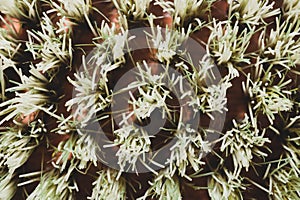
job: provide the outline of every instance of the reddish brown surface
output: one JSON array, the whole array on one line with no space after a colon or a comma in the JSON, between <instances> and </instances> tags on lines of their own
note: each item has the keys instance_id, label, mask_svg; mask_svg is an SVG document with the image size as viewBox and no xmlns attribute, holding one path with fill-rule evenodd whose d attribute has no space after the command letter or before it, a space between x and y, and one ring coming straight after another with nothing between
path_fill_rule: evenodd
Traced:
<instances>
[{"instance_id":1,"label":"reddish brown surface","mask_svg":"<svg viewBox=\"0 0 300 200\"><path fill-rule=\"evenodd\" d=\"M244 95L241 87L242 83L246 78L242 75L232 81L233 86L228 91L227 97L228 101L227 105L228 109L226 120L225 129L230 128L232 119L241 120L247 111L248 98ZM40 170L43 162L43 168L52 168L51 161L53 152L49 150L46 145L45 139L40 146L34 152L26 163L19 171L21 173L26 173ZM153 178L151 174L146 173L138 175L132 174L124 174L128 182L132 184L136 191L135 193L132 187L128 187L128 193L132 194L133 199L142 195L148 187L148 181ZM64 105L67 100L71 98L72 94L72 87L68 82L66 78L68 76L72 77L74 70L70 72L64 70L59 77L58 82L59 88L58 92L64 95L58 106L58 114L69 115ZM91 184L93 181L90 174L95 174L96 169L92 167L87 175L76 173L74 176L78 181L80 191L78 195L77 199L85 199L91 192ZM85 44L91 44L93 35L88 29L86 25L79 25L74 27L72 35L74 43ZM190 200L196 199L206 200L210 199L206 190L202 190L196 191L188 187L184 184L185 180L181 180L182 182L183 199ZM213 4L211 15L219 20L226 20L228 5L225 0L220 0ZM163 11L156 6L152 5L149 11L159 15L164 15L163 19L154 22L164 27L171 25L171 19L168 13L163 13ZM250 184L245 193L245 199L255 198L256 199L267 199L266 195L254 186ZM117 22L116 17L116 13L110 4L97 4L97 7L113 22ZM203 45L207 42L210 32L207 28L203 28L192 35L194 39ZM49 132L47 136L51 145L57 146L59 142L67 140L69 136L55 134ZM248 48L246 52L255 52L258 48L258 39L260 32L257 32L252 38ZM275 136L273 132L268 134L273 138L272 149L278 149L278 153L282 148L280 138ZM73 66L76 68L80 67L82 51L76 49L74 55ZM213 156L209 155L204 159L208 160L208 165L204 170L209 170L217 164L218 160ZM243 172L243 175L250 177L254 180L263 184L261 177L256 175L253 169L248 172ZM23 37L23 30L18 20L13 18L11 26ZM52 120L46 115L43 116L47 123L48 131L56 126L56 122ZM192 182L199 186L206 187L207 178L198 178ZM151 53L147 52L139 52L133 57L141 59L149 58ZM36 184L30 184L25 188L29 193L33 190ZM20 189L15 199L20 199L24 198ZM104 18L96 15L96 19L99 24ZM269 159L276 158L280 155L273 153ZM226 74L226 69L219 68L222 74ZM31 116L25 117L24 122L26 124ZM281 6L282 0L276 2L276 6ZM93 47L87 47L83 50L90 51ZM258 172L261 176L264 169L259 169ZM142 184L140 189L139 185L133 182L138 181ZM229 167L232 165L231 160L227 161ZM2 24L3 28L7 29L7 26ZM266 123L264 118L260 123ZM118 72L120 76L124 72ZM112 78L118 79L117 75ZM267 19L271 21L275 19Z\"/></svg>"}]
</instances>

